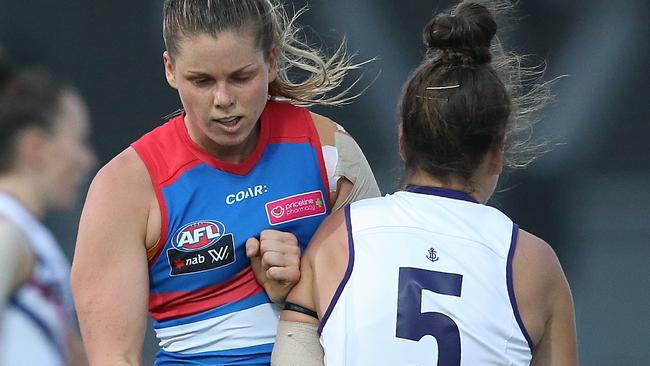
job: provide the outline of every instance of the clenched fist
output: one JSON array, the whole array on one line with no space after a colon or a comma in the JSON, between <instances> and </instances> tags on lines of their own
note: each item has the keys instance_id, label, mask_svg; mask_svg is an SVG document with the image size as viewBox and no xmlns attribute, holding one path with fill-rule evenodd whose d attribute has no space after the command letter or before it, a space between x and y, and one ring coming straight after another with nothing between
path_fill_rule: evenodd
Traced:
<instances>
[{"instance_id":1,"label":"clenched fist","mask_svg":"<svg viewBox=\"0 0 650 366\"><path fill-rule=\"evenodd\" d=\"M262 286L273 303L282 303L291 289L300 279L300 250L296 236L291 233L274 230L265 230L260 233L260 238L249 238L246 243L246 252L251 261L251 266L257 280Z\"/></svg>"}]
</instances>

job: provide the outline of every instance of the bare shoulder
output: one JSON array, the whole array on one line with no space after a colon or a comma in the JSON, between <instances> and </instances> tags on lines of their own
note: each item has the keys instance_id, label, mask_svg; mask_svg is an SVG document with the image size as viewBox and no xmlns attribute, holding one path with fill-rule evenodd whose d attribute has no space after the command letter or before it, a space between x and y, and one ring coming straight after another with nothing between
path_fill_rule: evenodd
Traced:
<instances>
[{"instance_id":1,"label":"bare shoulder","mask_svg":"<svg viewBox=\"0 0 650 366\"><path fill-rule=\"evenodd\" d=\"M145 165L131 146L116 156L99 170L93 181L93 185L99 185L108 189L115 189L117 190L127 188L145 188L151 184Z\"/></svg>"},{"instance_id":2,"label":"bare shoulder","mask_svg":"<svg viewBox=\"0 0 650 366\"><path fill-rule=\"evenodd\" d=\"M345 215L345 210L341 209L334 212L327 217L321 224L312 238L306 252L305 257L314 265L325 265L327 268L327 262L333 259L340 259L340 255L343 251L347 255L348 244L347 243L347 231Z\"/></svg>"},{"instance_id":3,"label":"bare shoulder","mask_svg":"<svg viewBox=\"0 0 650 366\"><path fill-rule=\"evenodd\" d=\"M25 233L21 229L11 222L1 217L0 218L0 246L24 246L27 240Z\"/></svg>"},{"instance_id":4,"label":"bare shoulder","mask_svg":"<svg viewBox=\"0 0 650 366\"><path fill-rule=\"evenodd\" d=\"M555 252L549 244L540 238L520 228L518 238L517 245L513 261L513 269L515 278L522 281L531 282L527 284L539 290L545 291L559 281L564 279L562 268Z\"/></svg>"},{"instance_id":5,"label":"bare shoulder","mask_svg":"<svg viewBox=\"0 0 650 366\"><path fill-rule=\"evenodd\" d=\"M573 302L570 288L558 259L552 248L541 239L521 229L513 262L513 278L518 307L524 325L535 347L533 353L531 364L536 366L559 365L578 366L577 340Z\"/></svg>"},{"instance_id":6,"label":"bare shoulder","mask_svg":"<svg viewBox=\"0 0 650 366\"><path fill-rule=\"evenodd\" d=\"M129 268L129 272L146 271L146 238L151 198L155 198L148 174L143 163L132 148L127 148L100 169L91 184L81 216L72 268L72 280L73 290L82 287L88 292L88 286L92 281L98 288L101 281L97 276L108 278L109 272Z\"/></svg>"},{"instance_id":7,"label":"bare shoulder","mask_svg":"<svg viewBox=\"0 0 650 366\"><path fill-rule=\"evenodd\" d=\"M155 197L152 183L146 168L144 164L133 148L129 147L115 157L99 170L92 182L89 191L84 210L88 208L88 205L107 205L106 210L112 212L119 212L121 207L127 208L130 210L139 210L148 211L151 205L151 200Z\"/></svg>"},{"instance_id":8,"label":"bare shoulder","mask_svg":"<svg viewBox=\"0 0 650 366\"><path fill-rule=\"evenodd\" d=\"M152 184L144 164L133 149L129 147L101 168L91 183L82 214L79 231L78 245L83 245L86 241L95 242L95 240L88 240L101 233L113 238L119 236L125 235L130 232L132 236L144 239L147 228L147 222L152 201L155 197Z\"/></svg>"},{"instance_id":9,"label":"bare shoulder","mask_svg":"<svg viewBox=\"0 0 650 366\"><path fill-rule=\"evenodd\" d=\"M338 124L329 118L313 112L310 112L313 121L316 128L318 132L321 143L323 145L335 146L335 133L347 133L340 130Z\"/></svg>"},{"instance_id":10,"label":"bare shoulder","mask_svg":"<svg viewBox=\"0 0 650 366\"><path fill-rule=\"evenodd\" d=\"M34 256L28 244L28 238L22 230L14 224L0 217L0 264L3 279L11 281L7 285L9 290L17 287L23 284L30 277L35 261ZM0 299L4 296L0 290ZM1 291L4 286L0 286Z\"/></svg>"},{"instance_id":11,"label":"bare shoulder","mask_svg":"<svg viewBox=\"0 0 650 366\"><path fill-rule=\"evenodd\" d=\"M540 238L522 229L519 229L518 241L514 259L515 263L524 264L527 268L526 272L537 271L536 275L543 275L547 280L561 270L560 264L555 252L550 245Z\"/></svg>"},{"instance_id":12,"label":"bare shoulder","mask_svg":"<svg viewBox=\"0 0 650 366\"><path fill-rule=\"evenodd\" d=\"M540 238L520 228L516 249L513 260L513 282L519 310L525 325L533 342L537 344L542 338L545 332L545 327L557 309L558 303L565 303L571 299L569 288L557 255L550 245Z\"/></svg>"}]
</instances>

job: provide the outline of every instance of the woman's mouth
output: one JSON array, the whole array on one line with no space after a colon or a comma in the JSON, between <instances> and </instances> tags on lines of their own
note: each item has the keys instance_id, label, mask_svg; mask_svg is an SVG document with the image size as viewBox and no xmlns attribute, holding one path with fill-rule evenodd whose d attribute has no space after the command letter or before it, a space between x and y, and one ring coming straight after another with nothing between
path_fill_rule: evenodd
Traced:
<instances>
[{"instance_id":1,"label":"woman's mouth","mask_svg":"<svg viewBox=\"0 0 650 366\"><path fill-rule=\"evenodd\" d=\"M229 116L231 117L226 117L212 120L223 125L227 127L231 127L236 125L241 119L241 117L239 116Z\"/></svg>"}]
</instances>

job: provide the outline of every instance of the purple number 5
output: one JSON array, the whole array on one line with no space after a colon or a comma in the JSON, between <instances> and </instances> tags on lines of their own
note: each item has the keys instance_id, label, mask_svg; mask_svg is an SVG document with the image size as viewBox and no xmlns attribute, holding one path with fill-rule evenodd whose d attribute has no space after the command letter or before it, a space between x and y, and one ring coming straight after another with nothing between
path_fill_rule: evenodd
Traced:
<instances>
[{"instance_id":1,"label":"purple number 5","mask_svg":"<svg viewBox=\"0 0 650 366\"><path fill-rule=\"evenodd\" d=\"M399 267L399 289L397 314L396 337L418 341L426 335L431 335L436 339L438 346L438 366L459 366L461 355L460 333L456 324L448 315L436 312L421 313L422 292L423 288L442 295L461 297L462 275L407 267Z\"/></svg>"}]
</instances>

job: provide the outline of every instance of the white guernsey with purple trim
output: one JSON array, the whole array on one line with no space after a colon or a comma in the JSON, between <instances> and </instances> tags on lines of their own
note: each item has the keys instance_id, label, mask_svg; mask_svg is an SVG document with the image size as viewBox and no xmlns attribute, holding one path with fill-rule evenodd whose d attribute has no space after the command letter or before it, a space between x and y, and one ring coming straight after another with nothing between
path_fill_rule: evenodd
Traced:
<instances>
[{"instance_id":1,"label":"white guernsey with purple trim","mask_svg":"<svg viewBox=\"0 0 650 366\"><path fill-rule=\"evenodd\" d=\"M509 218L496 209L478 203L462 192L427 187L411 186L405 190L385 197L356 202L346 208L346 218L349 235L349 262L347 270L319 327L326 365L529 365L533 345L519 315L512 285L512 258L515 250L518 228Z\"/></svg>"},{"instance_id":2,"label":"white guernsey with purple trim","mask_svg":"<svg viewBox=\"0 0 650 366\"><path fill-rule=\"evenodd\" d=\"M69 282L69 264L52 234L28 211L16 199L0 191L0 217L18 227L27 237L29 246L35 258L34 268L29 280L10 297L4 311L0 312L0 365L29 365L62 366L67 364L66 358L67 336L73 325L74 314Z\"/></svg>"}]
</instances>

